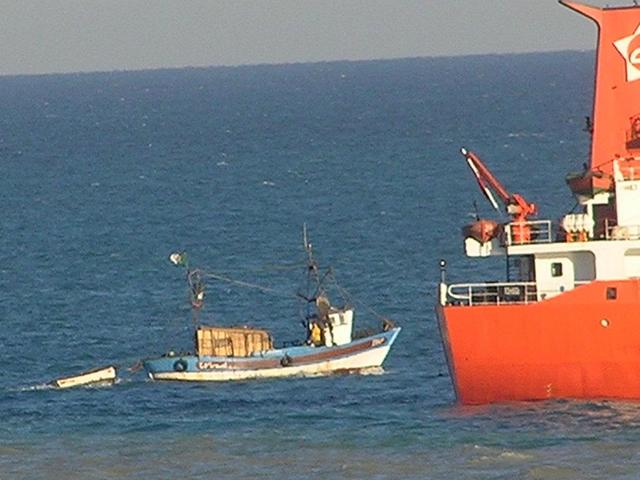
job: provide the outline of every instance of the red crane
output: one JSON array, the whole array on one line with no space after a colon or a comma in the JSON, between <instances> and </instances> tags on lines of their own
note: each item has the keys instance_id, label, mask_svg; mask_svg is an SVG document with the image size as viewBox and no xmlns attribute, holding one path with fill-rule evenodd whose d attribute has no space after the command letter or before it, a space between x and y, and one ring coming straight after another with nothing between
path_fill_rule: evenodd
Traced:
<instances>
[{"instance_id":1,"label":"red crane","mask_svg":"<svg viewBox=\"0 0 640 480\"><path fill-rule=\"evenodd\" d=\"M469 166L474 174L481 189L484 194L491 203L495 209L499 211L498 205L491 191L493 190L498 196L502 202L507 213L512 216L513 223L522 223L527 221L528 217L537 213L537 209L536 205L525 200L521 195L509 193L484 164L476 154L461 147L461 152L464 156Z\"/></svg>"}]
</instances>

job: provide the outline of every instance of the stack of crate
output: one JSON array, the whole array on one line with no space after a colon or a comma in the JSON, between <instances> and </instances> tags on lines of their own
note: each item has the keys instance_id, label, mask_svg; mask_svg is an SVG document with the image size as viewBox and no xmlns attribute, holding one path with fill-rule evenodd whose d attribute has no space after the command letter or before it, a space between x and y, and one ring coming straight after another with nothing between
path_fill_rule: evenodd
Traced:
<instances>
[{"instance_id":1,"label":"stack of crate","mask_svg":"<svg viewBox=\"0 0 640 480\"><path fill-rule=\"evenodd\" d=\"M196 340L197 352L199 356L245 357L249 356L256 352L270 350L273 348L272 339L268 331L246 327L237 327L229 328L221 327L201 326L196 329Z\"/></svg>"}]
</instances>

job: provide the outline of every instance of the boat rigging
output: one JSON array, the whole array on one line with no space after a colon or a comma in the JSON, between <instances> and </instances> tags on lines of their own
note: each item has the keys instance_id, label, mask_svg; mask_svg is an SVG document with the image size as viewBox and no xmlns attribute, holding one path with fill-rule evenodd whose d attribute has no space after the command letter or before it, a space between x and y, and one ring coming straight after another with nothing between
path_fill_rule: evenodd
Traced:
<instances>
[{"instance_id":1,"label":"boat rigging","mask_svg":"<svg viewBox=\"0 0 640 480\"><path fill-rule=\"evenodd\" d=\"M145 359L143 365L150 378L157 380L202 381L221 381L257 378L329 373L337 371L354 371L381 366L401 328L384 321L379 330L362 336L353 334L354 310L350 305L337 306L330 304L325 285L329 278L335 280L330 269L322 275L304 229L304 244L307 257L306 268L309 288L315 290L312 296L296 293L295 298L303 297L308 306L312 305L316 308L306 314L303 323L306 330L306 340L292 345L275 346L270 333L266 330L247 326L231 327L202 325L196 318L203 305L205 296L204 279L208 277L230 282L237 285L272 293L276 290L247 282L235 280L227 276L201 270L190 270L184 252L170 255L171 262L185 267L189 286L191 305L194 312L195 342L195 353L176 354L172 351L162 357Z\"/></svg>"}]
</instances>

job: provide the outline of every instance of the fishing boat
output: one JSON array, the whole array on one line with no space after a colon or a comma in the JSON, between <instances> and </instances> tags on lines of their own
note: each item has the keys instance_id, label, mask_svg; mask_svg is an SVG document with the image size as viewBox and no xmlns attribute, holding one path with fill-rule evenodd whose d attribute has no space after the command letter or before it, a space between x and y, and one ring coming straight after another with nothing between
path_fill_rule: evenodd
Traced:
<instances>
[{"instance_id":1,"label":"fishing boat","mask_svg":"<svg viewBox=\"0 0 640 480\"><path fill-rule=\"evenodd\" d=\"M505 280L476 283L449 283L446 262L442 260L436 312L451 378L458 401L467 404L563 398L598 399L640 399L640 199L640 7L636 5L600 8L566 0L559 3L594 21L598 27L593 113L587 130L591 136L590 162L581 173L569 175L567 182L579 205L578 212L568 213L559 222L537 219L537 207L518 194L509 192L475 153L462 148L463 155L484 194L497 209L500 203L510 218L496 228L488 221L463 229L466 254L471 257L503 256L506 260Z\"/></svg>"},{"instance_id":2,"label":"fishing boat","mask_svg":"<svg viewBox=\"0 0 640 480\"><path fill-rule=\"evenodd\" d=\"M50 385L58 389L63 389L91 385L108 385L112 384L116 381L117 371L115 367L111 365L103 367L97 368L79 373L75 375L59 378L52 381Z\"/></svg>"},{"instance_id":3,"label":"fishing boat","mask_svg":"<svg viewBox=\"0 0 640 480\"><path fill-rule=\"evenodd\" d=\"M199 321L195 329L195 352L186 354L170 352L160 357L143 360L143 365L149 377L154 380L195 381L224 381L296 376L319 375L340 372L355 372L381 367L401 329L388 320L384 320L379 331L353 335L354 309L351 305L335 306L330 303L324 284L332 275L330 269L322 275L312 253L311 245L308 241L305 230L304 240L308 258L306 268L308 276L314 279L315 291L310 295L299 295L309 308L304 320L305 338L291 345L276 347L269 331L246 326L232 327L201 325ZM198 313L204 302L204 276L227 279L219 275L205 273L199 270L191 270L187 269L192 307ZM178 264L183 263L183 254L172 254L172 262Z\"/></svg>"}]
</instances>

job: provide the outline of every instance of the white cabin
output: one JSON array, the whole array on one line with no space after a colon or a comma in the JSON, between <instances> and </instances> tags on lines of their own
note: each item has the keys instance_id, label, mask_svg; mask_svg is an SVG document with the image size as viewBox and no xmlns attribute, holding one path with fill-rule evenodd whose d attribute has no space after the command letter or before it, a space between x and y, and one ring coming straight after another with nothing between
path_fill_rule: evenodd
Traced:
<instances>
[{"instance_id":1,"label":"white cabin","mask_svg":"<svg viewBox=\"0 0 640 480\"><path fill-rule=\"evenodd\" d=\"M449 285L446 291L441 291L441 302L446 301L446 296L469 303L504 303L541 301L595 280L616 280L640 277L640 168L636 173L632 167L625 170L616 159L614 163L614 191L601 192L588 197L578 197L585 212L565 215L556 231L552 222L544 220L505 224L501 235L484 244L471 237L464 238L466 254L472 257L507 256L509 277L506 282L487 284L467 284ZM513 233L523 228L527 229L527 239Z\"/></svg>"}]
</instances>

